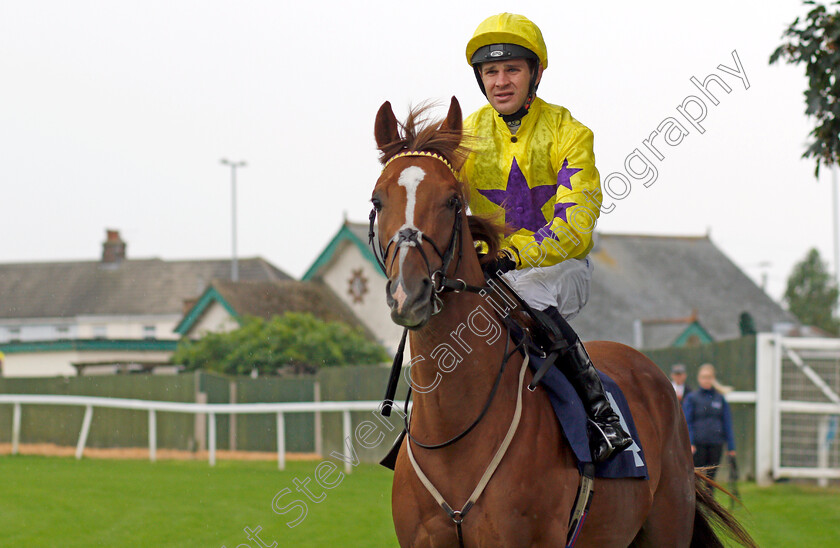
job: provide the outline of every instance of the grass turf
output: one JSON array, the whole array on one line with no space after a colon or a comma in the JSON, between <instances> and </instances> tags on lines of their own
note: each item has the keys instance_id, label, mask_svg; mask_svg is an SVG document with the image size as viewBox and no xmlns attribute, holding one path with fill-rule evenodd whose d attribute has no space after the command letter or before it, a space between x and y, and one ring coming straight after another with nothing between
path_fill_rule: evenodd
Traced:
<instances>
[{"instance_id":1,"label":"grass turf","mask_svg":"<svg viewBox=\"0 0 840 548\"><path fill-rule=\"evenodd\" d=\"M206 462L87 460L50 457L0 456L0 546L45 546L82 547L101 546L243 548L261 546L256 540L249 541L243 528L260 529L259 536L268 547L276 541L280 547L396 547L390 515L390 471L362 463L335 488L324 492L312 479L308 485L315 497L325 493L323 501L315 504L296 491L295 479L301 482L312 477L318 462L290 462L286 471L277 471L275 463L220 461L211 469ZM747 509L736 509L736 513L761 546L840 546L840 490L782 484L767 490L745 483L739 487ZM282 490L291 489L278 506L284 506L296 499L306 499L309 514L292 529L285 524L299 515L296 510L283 515L273 512L272 499ZM335 472L327 480L334 482L339 478Z\"/></svg>"},{"instance_id":2,"label":"grass turf","mask_svg":"<svg viewBox=\"0 0 840 548\"><path fill-rule=\"evenodd\" d=\"M80 547L103 546L138 547L183 547L200 546L209 548L259 546L257 541L249 541L243 529L261 527L260 538L269 546L275 541L282 547L369 546L374 547L397 546L390 515L390 474L371 465L360 464L316 505L295 491L295 478L302 482L313 474L317 463L289 463L285 472L277 471L276 463L221 461L212 469L206 462L162 461L75 460L51 457L8 456L0 458L0 483L3 493L0 499L0 546L47 546ZM305 499L309 510L306 518L293 529L285 524L298 516L297 510L281 516L272 510L272 498L285 487L292 492L281 499L282 507L296 499ZM323 492L312 479L308 487L316 497ZM335 472L328 481L338 481Z\"/></svg>"},{"instance_id":3,"label":"grass turf","mask_svg":"<svg viewBox=\"0 0 840 548\"><path fill-rule=\"evenodd\" d=\"M751 534L760 547L769 547L807 546L812 547L840 547L840 488L820 488L813 485L780 483L770 488L759 487L754 484L738 484L743 507L736 507L733 513ZM719 494L718 499L729 509L729 501ZM728 546L736 546L732 542Z\"/></svg>"}]
</instances>

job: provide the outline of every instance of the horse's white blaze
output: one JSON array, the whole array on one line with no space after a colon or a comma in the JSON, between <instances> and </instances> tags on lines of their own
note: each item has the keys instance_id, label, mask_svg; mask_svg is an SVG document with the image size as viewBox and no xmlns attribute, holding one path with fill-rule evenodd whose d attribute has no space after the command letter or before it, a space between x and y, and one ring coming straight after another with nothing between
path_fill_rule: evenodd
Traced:
<instances>
[{"instance_id":1,"label":"horse's white blaze","mask_svg":"<svg viewBox=\"0 0 840 548\"><path fill-rule=\"evenodd\" d=\"M398 184L406 189L406 204L405 223L404 227L417 229L414 225L414 211L416 203L416 194L417 188L424 178L425 174L424 170L416 166L410 166L402 171L398 180Z\"/></svg>"},{"instance_id":2,"label":"horse's white blaze","mask_svg":"<svg viewBox=\"0 0 840 548\"><path fill-rule=\"evenodd\" d=\"M397 308L398 312L401 312L406 299L407 295L404 289L403 284L400 279L397 283L396 290L392 291L392 295L397 304Z\"/></svg>"},{"instance_id":3,"label":"horse's white blaze","mask_svg":"<svg viewBox=\"0 0 840 548\"><path fill-rule=\"evenodd\" d=\"M399 250L398 263L399 264L398 285L402 286L403 279L402 276L403 268L403 264L407 254L410 244L401 246Z\"/></svg>"},{"instance_id":4,"label":"horse's white blaze","mask_svg":"<svg viewBox=\"0 0 840 548\"><path fill-rule=\"evenodd\" d=\"M405 221L400 230L407 228L417 231L418 235L418 240L422 242L422 233L414 224L414 218L417 188L425 176L425 171L419 167L415 166L410 166L402 171L398 179L398 184L406 189L406 202ZM392 295L398 303L398 310L401 310L407 295L403 287L402 272L403 264L407 255L409 247L413 247L415 243L405 243L400 246L398 259L399 267L399 274L396 283L396 288ZM399 231L393 237L395 241L399 236Z\"/></svg>"}]
</instances>

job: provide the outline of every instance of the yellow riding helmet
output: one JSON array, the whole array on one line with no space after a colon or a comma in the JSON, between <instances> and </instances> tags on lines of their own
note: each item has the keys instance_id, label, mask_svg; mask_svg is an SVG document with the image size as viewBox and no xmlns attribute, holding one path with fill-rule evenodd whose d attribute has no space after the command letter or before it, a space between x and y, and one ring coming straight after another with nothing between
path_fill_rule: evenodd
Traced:
<instances>
[{"instance_id":1,"label":"yellow riding helmet","mask_svg":"<svg viewBox=\"0 0 840 548\"><path fill-rule=\"evenodd\" d=\"M543 69L547 68L547 49L541 31L532 21L521 15L506 13L502 13L488 18L479 25L474 34L467 44L466 55L468 63L472 66L479 62L483 62L492 59L473 59L478 51L483 48L485 52L489 46L499 44L511 44L530 51L536 55ZM489 52L491 58L501 53ZM513 58L513 55L504 55L509 58ZM517 58L523 55L516 55Z\"/></svg>"}]
</instances>

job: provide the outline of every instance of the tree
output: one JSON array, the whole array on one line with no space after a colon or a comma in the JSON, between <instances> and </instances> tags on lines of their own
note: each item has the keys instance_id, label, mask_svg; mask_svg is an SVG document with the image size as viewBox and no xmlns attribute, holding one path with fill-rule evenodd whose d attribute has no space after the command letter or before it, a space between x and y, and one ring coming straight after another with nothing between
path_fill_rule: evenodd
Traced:
<instances>
[{"instance_id":1,"label":"tree","mask_svg":"<svg viewBox=\"0 0 840 548\"><path fill-rule=\"evenodd\" d=\"M840 321L832 315L840 293L821 258L817 249L811 249L807 254L804 260L795 265L787 283L787 287L784 298L788 305L790 311L795 315L805 324L820 328L832 334L840 334Z\"/></svg>"},{"instance_id":2,"label":"tree","mask_svg":"<svg viewBox=\"0 0 840 548\"><path fill-rule=\"evenodd\" d=\"M840 159L840 81L838 81L838 68L840 68L840 14L836 11L831 11L824 5L808 0L803 4L813 6L803 22L798 16L782 35L787 39L770 55L769 63L774 65L781 57L789 64L805 63L808 87L804 93L806 98L806 114L815 118L817 125L810 134L814 139L803 154L803 158L816 158L815 176L819 175L820 164L836 165Z\"/></svg>"},{"instance_id":3,"label":"tree","mask_svg":"<svg viewBox=\"0 0 840 548\"><path fill-rule=\"evenodd\" d=\"M740 314L739 319L739 326L742 337L750 336L757 334L753 316L749 312L745 311Z\"/></svg>"},{"instance_id":4,"label":"tree","mask_svg":"<svg viewBox=\"0 0 840 548\"><path fill-rule=\"evenodd\" d=\"M210 333L195 341L185 339L181 341L171 359L173 363L184 365L187 370L203 369L229 374L249 374L255 369L262 375L272 375L282 371L303 372L314 372L319 366L332 366L379 363L390 360L383 347L369 340L359 331L339 322L324 322L307 313L287 313L268 320L253 317L244 319L239 329L225 333Z\"/></svg>"}]
</instances>

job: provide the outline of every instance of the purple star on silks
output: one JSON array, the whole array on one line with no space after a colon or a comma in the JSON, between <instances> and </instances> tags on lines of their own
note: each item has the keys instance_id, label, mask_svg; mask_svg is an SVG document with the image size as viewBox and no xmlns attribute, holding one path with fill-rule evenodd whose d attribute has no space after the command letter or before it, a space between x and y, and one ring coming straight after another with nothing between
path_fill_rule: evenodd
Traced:
<instances>
[{"instance_id":1,"label":"purple star on silks","mask_svg":"<svg viewBox=\"0 0 840 548\"><path fill-rule=\"evenodd\" d=\"M537 243L541 243L547 237L556 240L558 239L557 235L551 228L553 218L559 218L568 223L567 210L571 207L578 204L572 202L562 203L555 203L554 210L554 215L552 219L538 231L534 233L534 238ZM577 168L568 168L568 158L565 158L557 176L557 187L562 186L572 190L571 177L583 169Z\"/></svg>"},{"instance_id":2,"label":"purple star on silks","mask_svg":"<svg viewBox=\"0 0 840 548\"><path fill-rule=\"evenodd\" d=\"M556 234L551 228L552 219L538 231L534 233L534 238L537 243L541 243L547 237L555 240L559 240ZM563 203L556 203L554 207L554 218L560 217L564 222L568 222L567 215L567 210L571 207L578 204L571 202L567 202Z\"/></svg>"},{"instance_id":3,"label":"purple star on silks","mask_svg":"<svg viewBox=\"0 0 840 548\"><path fill-rule=\"evenodd\" d=\"M573 175L582 170L581 168L568 168L568 159L566 158L563 162L561 170L558 173L557 179L558 185L562 185L572 191L572 185L570 180Z\"/></svg>"},{"instance_id":4,"label":"purple star on silks","mask_svg":"<svg viewBox=\"0 0 840 548\"><path fill-rule=\"evenodd\" d=\"M541 209L556 193L557 185L549 184L530 188L514 157L505 190L492 189L486 190L478 189L478 192L494 203L503 207L506 213L505 221L515 229L525 229L535 233L546 224L546 220Z\"/></svg>"},{"instance_id":5,"label":"purple star on silks","mask_svg":"<svg viewBox=\"0 0 840 548\"><path fill-rule=\"evenodd\" d=\"M554 218L560 217L563 221L568 223L567 214L568 208L577 204L573 202L566 202L564 203L556 203L554 207Z\"/></svg>"}]
</instances>

